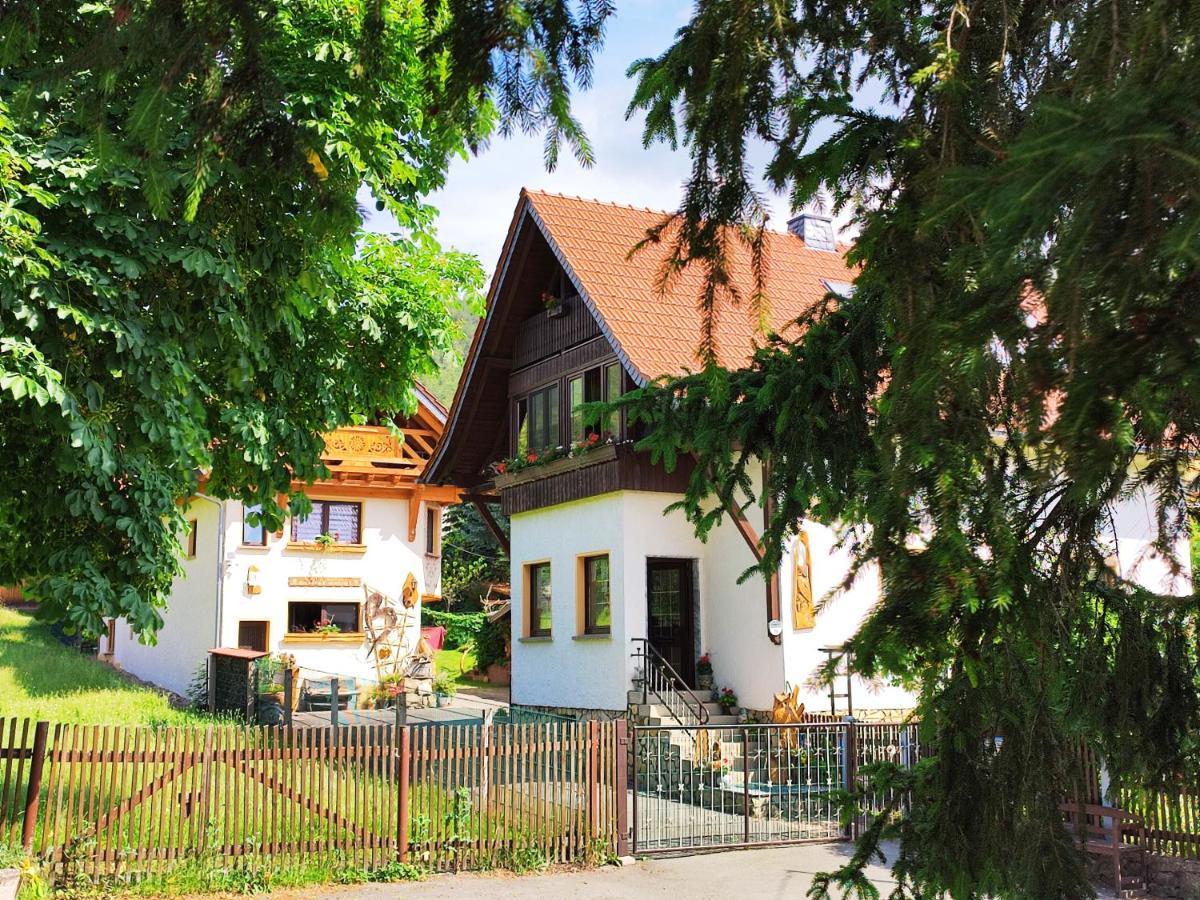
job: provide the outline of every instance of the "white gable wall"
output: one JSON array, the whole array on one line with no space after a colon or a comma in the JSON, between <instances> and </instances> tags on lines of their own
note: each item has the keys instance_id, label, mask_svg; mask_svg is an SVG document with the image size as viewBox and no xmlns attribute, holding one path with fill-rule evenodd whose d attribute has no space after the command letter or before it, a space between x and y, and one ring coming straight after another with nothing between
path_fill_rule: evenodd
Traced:
<instances>
[{"instance_id":1,"label":"white gable wall","mask_svg":"<svg viewBox=\"0 0 1200 900\"><path fill-rule=\"evenodd\" d=\"M215 503L196 497L185 513L185 518L197 520L196 558L181 560L183 574L175 579L166 609L162 611L164 622L154 645L144 645L132 636L128 623L121 619L116 623L113 662L135 676L181 695L186 693L197 667L204 663L217 635L216 606L218 553L219 511ZM105 638L100 638L101 651L105 650Z\"/></svg>"}]
</instances>

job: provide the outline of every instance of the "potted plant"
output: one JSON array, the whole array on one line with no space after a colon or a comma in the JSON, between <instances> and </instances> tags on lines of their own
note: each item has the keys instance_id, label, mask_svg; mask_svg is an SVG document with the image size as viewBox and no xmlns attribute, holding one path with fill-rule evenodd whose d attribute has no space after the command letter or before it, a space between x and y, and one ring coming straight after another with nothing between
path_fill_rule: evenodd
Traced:
<instances>
[{"instance_id":1,"label":"potted plant","mask_svg":"<svg viewBox=\"0 0 1200 900\"><path fill-rule=\"evenodd\" d=\"M340 633L340 628L337 624L327 617L323 616L314 627L314 632L320 634L325 634L327 635Z\"/></svg>"},{"instance_id":2,"label":"potted plant","mask_svg":"<svg viewBox=\"0 0 1200 900\"><path fill-rule=\"evenodd\" d=\"M435 702L438 707L449 706L458 689L456 684L449 674L444 672L437 674L433 681L433 689L435 696Z\"/></svg>"},{"instance_id":3,"label":"potted plant","mask_svg":"<svg viewBox=\"0 0 1200 900\"><path fill-rule=\"evenodd\" d=\"M711 691L713 687L713 669L709 653L705 653L698 659L696 664L697 686L699 690Z\"/></svg>"},{"instance_id":4,"label":"potted plant","mask_svg":"<svg viewBox=\"0 0 1200 900\"><path fill-rule=\"evenodd\" d=\"M540 298L548 317L557 317L563 314L565 310L561 299L548 291L543 291Z\"/></svg>"},{"instance_id":5,"label":"potted plant","mask_svg":"<svg viewBox=\"0 0 1200 900\"><path fill-rule=\"evenodd\" d=\"M726 715L732 714L738 707L738 699L736 693L730 688L726 687L721 690L717 697L716 701Z\"/></svg>"},{"instance_id":6,"label":"potted plant","mask_svg":"<svg viewBox=\"0 0 1200 900\"><path fill-rule=\"evenodd\" d=\"M260 687L258 698L257 717L260 724L279 724L285 721L284 711L282 705L284 690L284 685L276 683L270 683Z\"/></svg>"},{"instance_id":7,"label":"potted plant","mask_svg":"<svg viewBox=\"0 0 1200 900\"><path fill-rule=\"evenodd\" d=\"M327 550L334 546L336 542L336 536L329 533L323 533L318 535L317 535L314 541L322 550Z\"/></svg>"}]
</instances>

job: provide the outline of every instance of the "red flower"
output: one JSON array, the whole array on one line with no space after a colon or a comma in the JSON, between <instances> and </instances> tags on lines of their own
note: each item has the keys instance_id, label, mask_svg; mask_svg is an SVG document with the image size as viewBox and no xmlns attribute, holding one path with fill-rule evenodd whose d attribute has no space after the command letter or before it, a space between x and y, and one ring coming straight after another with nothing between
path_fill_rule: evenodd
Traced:
<instances>
[{"instance_id":1,"label":"red flower","mask_svg":"<svg viewBox=\"0 0 1200 900\"><path fill-rule=\"evenodd\" d=\"M593 431L588 437L588 444L594 444L598 442L600 438L599 434Z\"/></svg>"},{"instance_id":2,"label":"red flower","mask_svg":"<svg viewBox=\"0 0 1200 900\"><path fill-rule=\"evenodd\" d=\"M538 455L534 452L527 453L526 462L531 463L535 463L538 459Z\"/></svg>"},{"instance_id":3,"label":"red flower","mask_svg":"<svg viewBox=\"0 0 1200 900\"><path fill-rule=\"evenodd\" d=\"M504 474L507 469L507 465L503 462L498 462L495 467L495 471L499 474Z\"/></svg>"}]
</instances>

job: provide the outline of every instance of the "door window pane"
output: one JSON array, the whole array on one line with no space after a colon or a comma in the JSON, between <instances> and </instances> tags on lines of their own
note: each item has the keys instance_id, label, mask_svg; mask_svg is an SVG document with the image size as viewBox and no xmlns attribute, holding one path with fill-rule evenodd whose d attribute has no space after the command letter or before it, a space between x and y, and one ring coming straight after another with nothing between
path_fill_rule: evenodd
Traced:
<instances>
[{"instance_id":1,"label":"door window pane","mask_svg":"<svg viewBox=\"0 0 1200 900\"><path fill-rule=\"evenodd\" d=\"M610 364L605 367L605 401L611 403L622 395L621 377L622 370L619 364ZM603 431L607 435L613 435L617 434L616 421L613 414L607 414L602 424Z\"/></svg>"},{"instance_id":2,"label":"door window pane","mask_svg":"<svg viewBox=\"0 0 1200 900\"><path fill-rule=\"evenodd\" d=\"M568 380L568 404L570 411L571 439L576 442L581 441L584 436L583 415L579 407L584 401L584 380L582 376L577 376Z\"/></svg>"},{"instance_id":3,"label":"door window pane","mask_svg":"<svg viewBox=\"0 0 1200 900\"><path fill-rule=\"evenodd\" d=\"M529 447L529 428L528 413L529 405L528 400L523 398L517 401L514 408L515 424L515 455L519 456L525 453Z\"/></svg>"},{"instance_id":4,"label":"door window pane","mask_svg":"<svg viewBox=\"0 0 1200 900\"><path fill-rule=\"evenodd\" d=\"M544 439L543 448L552 448L558 446L561 441L561 437L559 425L559 386L555 384L546 389L547 415L547 429Z\"/></svg>"}]
</instances>

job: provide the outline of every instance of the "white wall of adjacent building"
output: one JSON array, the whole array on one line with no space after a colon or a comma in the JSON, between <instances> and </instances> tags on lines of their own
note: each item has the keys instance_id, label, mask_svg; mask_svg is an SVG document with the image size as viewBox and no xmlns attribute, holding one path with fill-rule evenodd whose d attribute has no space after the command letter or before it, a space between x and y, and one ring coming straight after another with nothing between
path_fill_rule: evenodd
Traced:
<instances>
[{"instance_id":1,"label":"white wall of adjacent building","mask_svg":"<svg viewBox=\"0 0 1200 900\"><path fill-rule=\"evenodd\" d=\"M364 587L314 587L289 585L289 577L354 578L399 600L408 574L415 575L419 602L407 612L404 637L405 649L414 649L420 633L422 594L440 595L440 557L425 554L427 525L424 507L419 511L415 541L408 542L408 499L368 498L362 500L361 552L332 552L289 546L290 523L285 523L283 536L268 535L266 546L242 544L244 509L238 501L225 501L224 553L220 568L222 582L220 622L217 615L218 543L218 510L214 504L196 499L187 516L198 518L197 558L183 561L184 575L174 583L156 646L143 646L130 638L127 624L118 622L113 662L134 675L181 694L213 646L237 647L241 622L267 622L269 651L294 655L304 674L324 673L373 680L377 671L364 640L349 645L335 636L329 640L296 639L288 633L288 602L363 603ZM250 567L257 568L261 592L250 593Z\"/></svg>"},{"instance_id":2,"label":"white wall of adjacent building","mask_svg":"<svg viewBox=\"0 0 1200 900\"><path fill-rule=\"evenodd\" d=\"M181 695L185 694L198 666L206 661L208 650L215 645L217 634L217 588L220 557L218 543L220 513L217 504L201 499L194 499L184 516L196 522L196 557L181 561L182 573L174 580L169 601L162 613L163 623L153 644L144 644L134 636L128 623L122 620L115 623L113 661L134 676ZM101 638L101 651L105 651L105 639Z\"/></svg>"}]
</instances>

